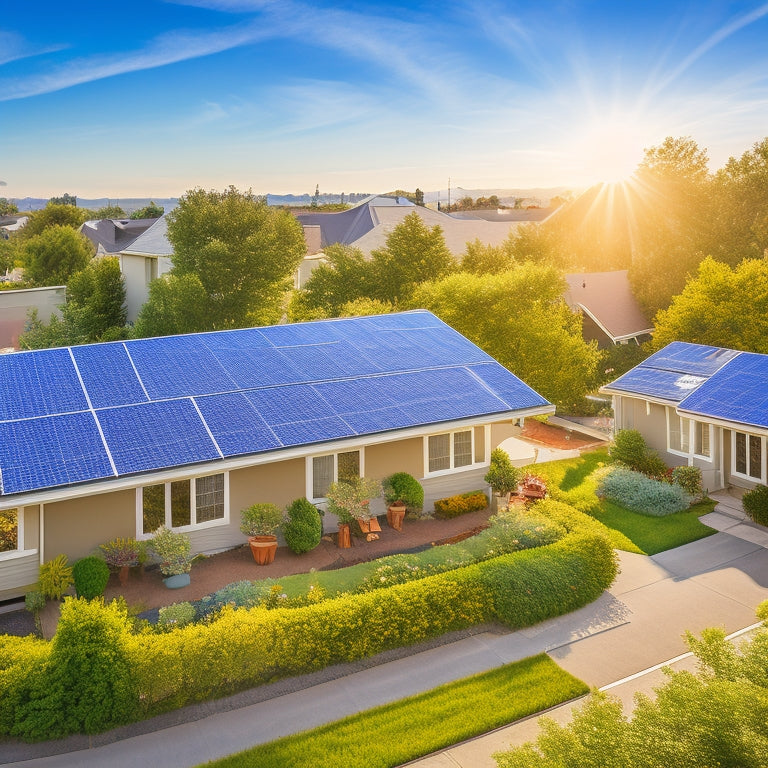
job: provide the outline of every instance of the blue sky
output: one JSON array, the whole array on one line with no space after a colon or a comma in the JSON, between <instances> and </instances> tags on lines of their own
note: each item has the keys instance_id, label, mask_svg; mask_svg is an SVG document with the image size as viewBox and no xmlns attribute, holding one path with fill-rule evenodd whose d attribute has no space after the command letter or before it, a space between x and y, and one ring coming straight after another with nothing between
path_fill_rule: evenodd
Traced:
<instances>
[{"instance_id":1,"label":"blue sky","mask_svg":"<svg viewBox=\"0 0 768 768\"><path fill-rule=\"evenodd\" d=\"M231 184L260 193L307 192L376 192L397 188L433 190L451 184L466 188L577 187L624 176L639 162L644 148L659 144L667 136L691 136L708 151L714 169L768 135L768 3L710 1L678 2L458 2L303 2L299 0L133 0L129 3L40 1L5 7L0 24L0 188L0 197L49 196L69 192L83 197L172 196L196 186L219 189Z\"/></svg>"}]
</instances>

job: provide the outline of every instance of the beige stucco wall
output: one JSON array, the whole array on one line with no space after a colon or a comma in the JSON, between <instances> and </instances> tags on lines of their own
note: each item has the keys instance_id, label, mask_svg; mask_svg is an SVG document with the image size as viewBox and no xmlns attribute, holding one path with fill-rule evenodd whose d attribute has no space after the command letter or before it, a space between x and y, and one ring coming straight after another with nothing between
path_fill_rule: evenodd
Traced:
<instances>
[{"instance_id":1,"label":"beige stucco wall","mask_svg":"<svg viewBox=\"0 0 768 768\"><path fill-rule=\"evenodd\" d=\"M424 473L423 438L419 437L365 447L365 463L364 474L369 478L382 479L396 472L406 472L420 479Z\"/></svg>"},{"instance_id":2,"label":"beige stucco wall","mask_svg":"<svg viewBox=\"0 0 768 768\"><path fill-rule=\"evenodd\" d=\"M492 424L490 429L491 433L491 449L496 447L505 440L511 437L517 437L521 434L522 430L515 422L500 422ZM486 461L490 458L486 456ZM475 438L477 441L477 432Z\"/></svg>"}]
</instances>

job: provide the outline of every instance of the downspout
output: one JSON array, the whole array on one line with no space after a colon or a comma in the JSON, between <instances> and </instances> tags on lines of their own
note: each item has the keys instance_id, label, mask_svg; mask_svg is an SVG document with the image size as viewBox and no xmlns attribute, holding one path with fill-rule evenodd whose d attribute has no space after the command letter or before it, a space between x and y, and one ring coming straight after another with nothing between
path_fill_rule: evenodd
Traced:
<instances>
[{"instance_id":1,"label":"downspout","mask_svg":"<svg viewBox=\"0 0 768 768\"><path fill-rule=\"evenodd\" d=\"M39 504L39 560L41 566L44 562L44 503Z\"/></svg>"}]
</instances>

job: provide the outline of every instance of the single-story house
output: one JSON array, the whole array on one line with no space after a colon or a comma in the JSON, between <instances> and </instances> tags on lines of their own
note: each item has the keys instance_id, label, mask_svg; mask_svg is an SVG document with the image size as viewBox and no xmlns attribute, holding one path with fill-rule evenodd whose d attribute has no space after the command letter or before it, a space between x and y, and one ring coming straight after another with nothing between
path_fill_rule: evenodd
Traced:
<instances>
[{"instance_id":1,"label":"single-story house","mask_svg":"<svg viewBox=\"0 0 768 768\"><path fill-rule=\"evenodd\" d=\"M0 519L0 600L22 595L36 580L39 564L63 553L73 560L90 554L98 545L120 535L147 539L161 523L190 534L194 551L210 553L243 544L239 511L257 501L285 505L302 496L322 505L329 482L358 474L378 479L398 471L409 472L422 482L428 511L438 498L487 486L484 481L492 448L518 431L525 417L554 412L552 405L488 355L429 312L422 311L48 349L0 356ZM335 522L325 515L326 528L333 529Z\"/></svg>"},{"instance_id":2,"label":"single-story house","mask_svg":"<svg viewBox=\"0 0 768 768\"><path fill-rule=\"evenodd\" d=\"M658 451L669 466L688 465L701 467L705 489L712 491L732 485L747 488L768 483L768 356L729 349L682 342L673 342L600 390L612 396L616 429L635 429L641 432L649 446Z\"/></svg>"}]
</instances>

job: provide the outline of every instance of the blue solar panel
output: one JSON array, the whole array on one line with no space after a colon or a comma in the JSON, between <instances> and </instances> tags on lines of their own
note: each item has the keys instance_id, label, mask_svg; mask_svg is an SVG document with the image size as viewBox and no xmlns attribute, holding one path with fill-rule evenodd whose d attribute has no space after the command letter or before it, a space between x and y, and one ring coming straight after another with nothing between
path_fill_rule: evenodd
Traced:
<instances>
[{"instance_id":1,"label":"blue solar panel","mask_svg":"<svg viewBox=\"0 0 768 768\"><path fill-rule=\"evenodd\" d=\"M535 407L549 404L545 399L525 383L499 363L494 361L486 364L468 366L468 370L489 387L498 397L502 399L509 408L516 409Z\"/></svg>"},{"instance_id":2,"label":"blue solar panel","mask_svg":"<svg viewBox=\"0 0 768 768\"><path fill-rule=\"evenodd\" d=\"M220 449L226 457L258 452L281 447L281 443L243 394L236 393L198 397L196 402Z\"/></svg>"},{"instance_id":3,"label":"blue solar panel","mask_svg":"<svg viewBox=\"0 0 768 768\"><path fill-rule=\"evenodd\" d=\"M0 355L0 421L66 413L88 409L88 405L69 353L69 349L48 349L32 352Z\"/></svg>"},{"instance_id":4,"label":"blue solar panel","mask_svg":"<svg viewBox=\"0 0 768 768\"><path fill-rule=\"evenodd\" d=\"M10 494L110 477L114 474L92 413L85 412L0 423L0 465L2 469L2 494Z\"/></svg>"},{"instance_id":5,"label":"blue solar panel","mask_svg":"<svg viewBox=\"0 0 768 768\"><path fill-rule=\"evenodd\" d=\"M211 352L208 346L196 335L139 339L125 344L147 392L152 400L231 391L238 388Z\"/></svg>"},{"instance_id":6,"label":"blue solar panel","mask_svg":"<svg viewBox=\"0 0 768 768\"><path fill-rule=\"evenodd\" d=\"M749 353L741 353L681 402L679 408L681 412L690 412L737 423L764 428L768 428L768 356Z\"/></svg>"},{"instance_id":7,"label":"blue solar panel","mask_svg":"<svg viewBox=\"0 0 768 768\"><path fill-rule=\"evenodd\" d=\"M706 377L689 374L646 367L642 365L632 369L609 385L607 389L659 398L673 402L679 402L706 381Z\"/></svg>"},{"instance_id":8,"label":"blue solar panel","mask_svg":"<svg viewBox=\"0 0 768 768\"><path fill-rule=\"evenodd\" d=\"M357 412L345 413L343 418L357 434L363 435L410 427L420 423L412 414L407 413L402 409L395 406Z\"/></svg>"},{"instance_id":9,"label":"blue solar panel","mask_svg":"<svg viewBox=\"0 0 768 768\"><path fill-rule=\"evenodd\" d=\"M94 408L108 407L146 402L148 399L136 375L123 343L110 343L79 346L71 348L80 374Z\"/></svg>"},{"instance_id":10,"label":"blue solar panel","mask_svg":"<svg viewBox=\"0 0 768 768\"><path fill-rule=\"evenodd\" d=\"M739 353L734 350L682 342L673 342L645 360L642 365L647 368L661 369L706 377L711 375Z\"/></svg>"},{"instance_id":11,"label":"blue solar panel","mask_svg":"<svg viewBox=\"0 0 768 768\"><path fill-rule=\"evenodd\" d=\"M336 412L318 392L315 387L304 385L289 386L265 389L245 393L246 397L268 425L273 426L284 423L320 419L334 416Z\"/></svg>"},{"instance_id":12,"label":"blue solar panel","mask_svg":"<svg viewBox=\"0 0 768 768\"><path fill-rule=\"evenodd\" d=\"M226 370L229 377L236 385L231 389L246 389L298 382L303 380L304 376L290 364L280 351L270 347L269 348L239 349L231 348L214 351L214 355L221 366Z\"/></svg>"},{"instance_id":13,"label":"blue solar panel","mask_svg":"<svg viewBox=\"0 0 768 768\"><path fill-rule=\"evenodd\" d=\"M344 323L332 320L273 326L261 329L265 338L276 347L320 344L339 340L344 338Z\"/></svg>"},{"instance_id":14,"label":"blue solar panel","mask_svg":"<svg viewBox=\"0 0 768 768\"><path fill-rule=\"evenodd\" d=\"M221 458L193 403L186 399L100 410L98 417L119 475L182 465Z\"/></svg>"},{"instance_id":15,"label":"blue solar panel","mask_svg":"<svg viewBox=\"0 0 768 768\"><path fill-rule=\"evenodd\" d=\"M309 444L347 437L355 435L353 431L342 419L336 417L281 424L273 426L273 430L282 443L286 446Z\"/></svg>"},{"instance_id":16,"label":"blue solar panel","mask_svg":"<svg viewBox=\"0 0 768 768\"><path fill-rule=\"evenodd\" d=\"M273 346L264 335L261 328L247 328L227 331L203 333L198 336L202 343L213 351L224 349L246 349L271 347Z\"/></svg>"}]
</instances>

